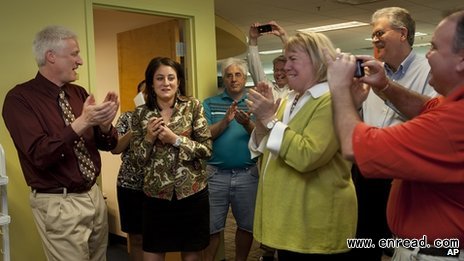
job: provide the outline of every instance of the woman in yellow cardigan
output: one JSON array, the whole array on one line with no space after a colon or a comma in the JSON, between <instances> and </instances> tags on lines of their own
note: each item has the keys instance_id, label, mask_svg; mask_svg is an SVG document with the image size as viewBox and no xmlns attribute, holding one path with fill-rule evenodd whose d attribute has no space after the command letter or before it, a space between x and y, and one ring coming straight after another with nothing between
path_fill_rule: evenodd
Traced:
<instances>
[{"instance_id":1,"label":"woman in yellow cardigan","mask_svg":"<svg viewBox=\"0 0 464 261\"><path fill-rule=\"evenodd\" d=\"M284 49L287 60L285 67L289 86L293 90L283 101L278 100L274 103L271 88L264 83L259 83L255 90L250 90L247 102L251 112L255 115L257 123L249 143L250 149L255 157L261 155L260 176L254 222L254 236L257 241L278 250L279 261L292 260L342 260L348 256L347 239L355 236L357 208L355 189L350 174L351 164L344 160L340 152L340 147L334 132L332 117L331 99L326 76L327 68L321 48L327 48L334 57L336 53L331 42L325 35L318 33L299 33L288 39Z\"/></svg>"}]
</instances>

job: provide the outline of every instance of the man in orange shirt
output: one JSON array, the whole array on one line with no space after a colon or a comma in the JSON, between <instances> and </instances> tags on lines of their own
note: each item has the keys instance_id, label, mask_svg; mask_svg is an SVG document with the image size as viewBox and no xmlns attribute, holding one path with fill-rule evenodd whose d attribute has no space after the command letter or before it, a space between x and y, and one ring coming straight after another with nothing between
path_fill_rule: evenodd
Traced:
<instances>
[{"instance_id":1,"label":"man in orange shirt","mask_svg":"<svg viewBox=\"0 0 464 261\"><path fill-rule=\"evenodd\" d=\"M398 244L392 260L409 260L413 255L418 260L431 260L439 256L448 258L445 260L464 260L464 250L458 253L442 247L439 243L444 239L458 244L446 247L457 249L462 248L458 242L464 242L464 120L462 113L464 109L464 11L458 11L448 16L437 26L432 39L432 46L426 56L431 67L431 77L429 83L442 97L432 99L407 90L403 87L387 79L381 63L369 56L358 56L364 60L363 66L369 67L369 74L357 80L353 80L357 57L347 54L339 53L334 60L326 54L329 65L328 79L333 101L335 127L345 158L356 162L364 176L374 178L393 178L387 210L387 217L390 229L399 243L407 239L419 244L419 239L425 239L429 246ZM362 122L356 108L366 97L369 88L363 88L362 83L370 85L376 93L386 99L411 120L407 122L393 127L381 128L372 127Z\"/></svg>"}]
</instances>

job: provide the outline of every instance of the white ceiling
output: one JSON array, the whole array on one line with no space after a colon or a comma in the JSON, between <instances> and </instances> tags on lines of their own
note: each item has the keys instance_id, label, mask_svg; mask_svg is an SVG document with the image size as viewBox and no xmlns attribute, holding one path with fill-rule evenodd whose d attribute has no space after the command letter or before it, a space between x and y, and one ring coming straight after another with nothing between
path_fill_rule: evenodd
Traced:
<instances>
[{"instance_id":1,"label":"white ceiling","mask_svg":"<svg viewBox=\"0 0 464 261\"><path fill-rule=\"evenodd\" d=\"M385 7L396 6L408 9L416 22L416 31L426 33L426 36L416 37L415 44L424 44L430 42L434 28L443 17L444 12L454 9L464 7L464 0L338 0L230 0L215 0L215 9L216 15L220 16L241 29L247 36L250 25L256 22L265 23L271 20L275 21L285 29L289 35L295 34L297 29L350 21L354 20L369 23L372 14L375 10ZM371 42L364 40L371 36L371 26L365 26L356 28L325 32L328 37L332 40L335 46L347 52L358 53L372 53ZM258 44L261 51L280 49L282 45L279 38L272 35L267 35L259 38ZM277 54L261 56L267 72L271 67L270 62ZM339 2L360 2L363 4L348 4Z\"/></svg>"},{"instance_id":2,"label":"white ceiling","mask_svg":"<svg viewBox=\"0 0 464 261\"><path fill-rule=\"evenodd\" d=\"M403 7L409 10L416 22L416 31L426 33L426 36L416 37L415 44L429 44L434 29L443 16L444 12L454 9L464 7L464 0L215 0L215 9L216 15L220 16L229 22L235 25L247 36L250 25L256 22L265 23L271 20L275 21L287 31L289 35L295 34L297 29L350 21L354 20L369 23L372 13L376 10L384 7L395 6ZM364 40L371 36L371 26L365 26L356 28L325 32L328 37L333 41L334 45L346 52L357 54L372 54L372 42ZM102 8L95 8L95 17L101 17L101 20L120 24L120 32L145 25L159 22L170 18L138 13L124 12ZM266 35L259 38L258 44L261 51L281 49L282 45L280 39L271 35ZM272 73L272 59L278 54L260 55L266 72ZM361 2L364 4L345 4L339 2ZM244 58L246 54L241 54L237 56ZM420 48L424 50L429 47Z\"/></svg>"}]
</instances>

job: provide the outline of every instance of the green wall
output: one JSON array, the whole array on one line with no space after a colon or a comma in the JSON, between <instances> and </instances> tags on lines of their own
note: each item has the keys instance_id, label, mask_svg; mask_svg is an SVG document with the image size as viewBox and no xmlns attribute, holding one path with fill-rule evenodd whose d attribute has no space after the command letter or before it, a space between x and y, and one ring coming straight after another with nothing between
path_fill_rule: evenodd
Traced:
<instances>
[{"instance_id":1,"label":"green wall","mask_svg":"<svg viewBox=\"0 0 464 261\"><path fill-rule=\"evenodd\" d=\"M95 73L93 37L92 10L93 4L110 7L143 11L182 17L190 19L190 28L192 36L188 43L192 56L188 63L191 69L195 96L202 99L213 94L217 91L216 84L216 59L215 52L210 51L216 49L215 36L214 0L193 1L189 0L125 0L42 0L38 1L22 0L9 1L5 0L0 0L0 31L2 35L0 39L1 60L0 65L0 108L3 104L6 93L15 85L33 78L38 70L32 54L32 41L35 33L47 25L54 24L63 25L72 29L79 35L80 48L84 64L79 70L80 78L77 83L87 88L91 91L95 90ZM45 260L38 234L34 223L29 205L29 189L25 183L14 146L2 118L0 122L0 142L4 147L6 155L6 167L9 178L8 190L9 208L9 213L12 219L9 229L11 260L19 261L38 260ZM104 97L96 97L98 101ZM118 87L114 86L116 92Z\"/></svg>"}]
</instances>

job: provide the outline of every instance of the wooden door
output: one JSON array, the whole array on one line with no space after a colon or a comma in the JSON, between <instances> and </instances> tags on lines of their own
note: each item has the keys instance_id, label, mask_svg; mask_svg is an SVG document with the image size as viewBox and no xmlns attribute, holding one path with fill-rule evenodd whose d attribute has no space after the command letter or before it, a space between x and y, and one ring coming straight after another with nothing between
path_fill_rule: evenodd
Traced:
<instances>
[{"instance_id":1,"label":"wooden door","mask_svg":"<svg viewBox=\"0 0 464 261\"><path fill-rule=\"evenodd\" d=\"M123 32L117 34L118 63L119 75L119 88L121 112L132 111L135 107L133 99L137 93L137 84L145 78L145 70L150 60L157 56L169 57L174 60L180 62L180 57L176 56L176 43L180 42L179 23L178 19L171 20Z\"/></svg>"}]
</instances>

